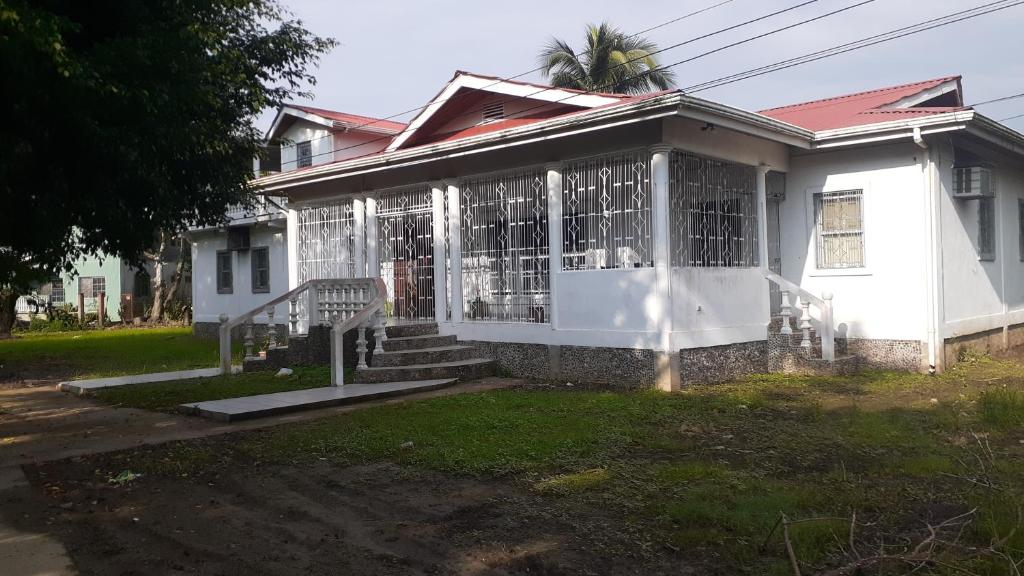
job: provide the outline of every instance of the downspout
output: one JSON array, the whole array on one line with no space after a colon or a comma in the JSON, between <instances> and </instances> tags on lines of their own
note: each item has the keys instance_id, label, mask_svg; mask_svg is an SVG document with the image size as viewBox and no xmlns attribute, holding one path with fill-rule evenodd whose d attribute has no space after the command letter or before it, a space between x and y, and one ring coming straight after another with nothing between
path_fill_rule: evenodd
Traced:
<instances>
[{"instance_id":1,"label":"downspout","mask_svg":"<svg viewBox=\"0 0 1024 576\"><path fill-rule=\"evenodd\" d=\"M937 235L937 199L936 195L933 164L931 156L932 152L923 138L919 127L915 127L913 131L913 139L916 144L925 151L922 163L922 175L926 230L926 256L925 260L926 274L926 299L928 362L928 374L935 374L937 369L938 355L938 336L937 332L938 318L938 289L937 272L939 264L937 257L936 243Z\"/></svg>"}]
</instances>

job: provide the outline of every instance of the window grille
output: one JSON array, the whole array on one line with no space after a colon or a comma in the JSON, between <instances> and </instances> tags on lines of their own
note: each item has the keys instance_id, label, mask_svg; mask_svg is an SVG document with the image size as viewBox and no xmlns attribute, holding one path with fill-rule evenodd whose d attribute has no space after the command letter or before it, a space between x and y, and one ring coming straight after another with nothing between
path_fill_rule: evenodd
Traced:
<instances>
[{"instance_id":1,"label":"window grille","mask_svg":"<svg viewBox=\"0 0 1024 576\"><path fill-rule=\"evenodd\" d=\"M995 201L992 197L978 198L978 250L980 259L989 261L995 259Z\"/></svg>"},{"instance_id":2,"label":"window grille","mask_svg":"<svg viewBox=\"0 0 1024 576\"><path fill-rule=\"evenodd\" d=\"M483 122L487 122L499 120L505 118L504 103L502 102L496 102L482 106L482 112Z\"/></svg>"},{"instance_id":3,"label":"window grille","mask_svg":"<svg viewBox=\"0 0 1024 576\"><path fill-rule=\"evenodd\" d=\"M546 172L539 169L526 169L460 181L462 200L462 275L465 319L513 322L548 322L550 300L548 222Z\"/></svg>"},{"instance_id":4,"label":"window grille","mask_svg":"<svg viewBox=\"0 0 1024 576\"><path fill-rule=\"evenodd\" d=\"M729 163L697 156L674 150L670 161L670 219L671 265L677 267L753 267L758 265L758 240L756 186L756 168Z\"/></svg>"},{"instance_id":5,"label":"window grille","mask_svg":"<svg viewBox=\"0 0 1024 576\"><path fill-rule=\"evenodd\" d=\"M838 269L863 267L865 263L865 242L863 222L863 190L847 190L844 191L814 193L814 207L816 238L816 261L818 269Z\"/></svg>"},{"instance_id":6,"label":"window grille","mask_svg":"<svg viewBox=\"0 0 1024 576\"><path fill-rule=\"evenodd\" d=\"M563 170L562 225L563 247L562 266L564 270L581 270L653 266L651 247L651 197L649 187L649 156L646 150L585 159L568 163Z\"/></svg>"},{"instance_id":7,"label":"window grille","mask_svg":"<svg viewBox=\"0 0 1024 576\"><path fill-rule=\"evenodd\" d=\"M382 193L377 203L378 235L381 275L388 289L388 303L385 310L389 316L404 319L434 319L435 310L434 303L432 193L429 186L421 185Z\"/></svg>"},{"instance_id":8,"label":"window grille","mask_svg":"<svg viewBox=\"0 0 1024 576\"><path fill-rule=\"evenodd\" d=\"M311 141L306 141L302 142L299 142L296 146L297 168L312 166L312 145Z\"/></svg>"},{"instance_id":9,"label":"window grille","mask_svg":"<svg viewBox=\"0 0 1024 576\"><path fill-rule=\"evenodd\" d=\"M94 298L98 297L100 293L105 293L105 277L79 277L79 292L84 295L85 298Z\"/></svg>"},{"instance_id":10,"label":"window grille","mask_svg":"<svg viewBox=\"0 0 1024 576\"><path fill-rule=\"evenodd\" d=\"M297 237L297 261L298 283L314 279L356 278L355 261L355 252L359 244L355 236L355 218L352 200L343 200L330 203L326 202L298 210L296 231Z\"/></svg>"},{"instance_id":11,"label":"window grille","mask_svg":"<svg viewBox=\"0 0 1024 576\"><path fill-rule=\"evenodd\" d=\"M1019 259L1024 262L1024 199L1018 199L1018 223L1019 245Z\"/></svg>"},{"instance_id":12,"label":"window grille","mask_svg":"<svg viewBox=\"0 0 1024 576\"><path fill-rule=\"evenodd\" d=\"M268 247L253 248L250 253L251 263L251 281L253 293L266 293L270 291L270 274L269 251Z\"/></svg>"},{"instance_id":13,"label":"window grille","mask_svg":"<svg viewBox=\"0 0 1024 576\"><path fill-rule=\"evenodd\" d=\"M55 276L51 279L50 288L50 301L54 304L63 304L65 301L65 291L63 281L60 276Z\"/></svg>"},{"instance_id":14,"label":"window grille","mask_svg":"<svg viewBox=\"0 0 1024 576\"><path fill-rule=\"evenodd\" d=\"M233 271L232 252L228 250L224 250L216 252L216 266L217 292L220 294L229 294L233 292Z\"/></svg>"}]
</instances>

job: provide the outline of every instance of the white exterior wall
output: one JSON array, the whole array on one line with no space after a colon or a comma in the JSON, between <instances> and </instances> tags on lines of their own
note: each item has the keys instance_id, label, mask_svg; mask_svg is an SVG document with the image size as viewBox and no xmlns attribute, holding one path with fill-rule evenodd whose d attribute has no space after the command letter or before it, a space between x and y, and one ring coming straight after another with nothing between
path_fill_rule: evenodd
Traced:
<instances>
[{"instance_id":1,"label":"white exterior wall","mask_svg":"<svg viewBox=\"0 0 1024 576\"><path fill-rule=\"evenodd\" d=\"M213 230L192 233L192 283L193 313L195 322L219 322L219 314L226 313L231 318L251 310L279 295L288 291L288 257L287 235L283 220L279 220L282 227L255 226L251 229L250 244L252 248L269 246L270 272L270 291L265 293L252 293L250 251L236 251L232 253L233 263L233 292L229 294L218 294L216 282L216 253L227 248L227 233ZM275 307L275 324L286 324L288 319L288 308L286 303ZM266 323L266 314L260 314L255 318L255 323Z\"/></svg>"},{"instance_id":2,"label":"white exterior wall","mask_svg":"<svg viewBox=\"0 0 1024 576\"><path fill-rule=\"evenodd\" d=\"M925 207L925 151L910 142L846 150L824 151L792 156L787 176L786 197L780 206L780 234L783 276L815 294L832 291L837 335L858 338L912 340L927 340L926 212ZM862 188L866 267L853 270L821 270L817 268L812 194L819 191L838 191Z\"/></svg>"},{"instance_id":3,"label":"white exterior wall","mask_svg":"<svg viewBox=\"0 0 1024 576\"><path fill-rule=\"evenodd\" d=\"M952 195L952 173L953 155L948 145L936 146L936 161L941 184L940 194L944 301L944 338L950 338L995 329L1024 322L1024 270L1019 245L1018 199L1024 198L1024 171L1016 169L1005 162L997 162L995 211L996 227L995 259L991 261L980 261L977 248L978 228L978 201L954 199Z\"/></svg>"},{"instance_id":4,"label":"white exterior wall","mask_svg":"<svg viewBox=\"0 0 1024 576\"><path fill-rule=\"evenodd\" d=\"M306 120L296 119L294 123L280 135L283 140L291 143L281 145L281 171L289 171L297 169L297 159L296 144L300 142L311 141L312 156L312 165L318 165L333 161L333 154L334 146L330 130L325 126Z\"/></svg>"}]
</instances>

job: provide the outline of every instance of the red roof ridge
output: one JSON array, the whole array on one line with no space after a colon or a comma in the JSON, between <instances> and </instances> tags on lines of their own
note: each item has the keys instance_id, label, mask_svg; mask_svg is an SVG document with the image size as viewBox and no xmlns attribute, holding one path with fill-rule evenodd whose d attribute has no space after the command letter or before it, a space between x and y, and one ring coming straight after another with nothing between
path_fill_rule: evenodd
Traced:
<instances>
[{"instance_id":1,"label":"red roof ridge","mask_svg":"<svg viewBox=\"0 0 1024 576\"><path fill-rule=\"evenodd\" d=\"M759 113L765 113L786 110L793 110L808 105L839 101L864 96L871 94L876 94L909 88L914 86L930 84L940 84L948 81L961 79L960 75L949 76L891 86L836 96L760 110Z\"/></svg>"}]
</instances>

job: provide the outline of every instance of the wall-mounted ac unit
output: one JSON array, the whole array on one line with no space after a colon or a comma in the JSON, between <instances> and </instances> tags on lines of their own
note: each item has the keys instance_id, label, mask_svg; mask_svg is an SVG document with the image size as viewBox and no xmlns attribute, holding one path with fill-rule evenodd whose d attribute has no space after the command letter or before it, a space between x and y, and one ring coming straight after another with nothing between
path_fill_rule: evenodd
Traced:
<instances>
[{"instance_id":1,"label":"wall-mounted ac unit","mask_svg":"<svg viewBox=\"0 0 1024 576\"><path fill-rule=\"evenodd\" d=\"M953 197L961 199L975 199L995 196L995 179L991 168L980 166L966 166L964 167L954 167L953 172Z\"/></svg>"},{"instance_id":2,"label":"wall-mounted ac unit","mask_svg":"<svg viewBox=\"0 0 1024 576\"><path fill-rule=\"evenodd\" d=\"M250 231L249 227L234 227L228 229L228 250L248 250L250 247Z\"/></svg>"}]
</instances>

